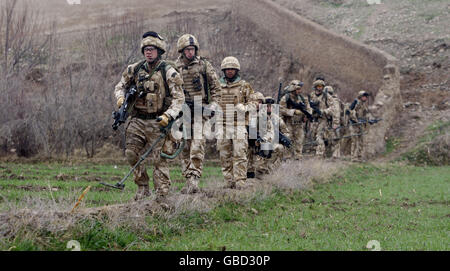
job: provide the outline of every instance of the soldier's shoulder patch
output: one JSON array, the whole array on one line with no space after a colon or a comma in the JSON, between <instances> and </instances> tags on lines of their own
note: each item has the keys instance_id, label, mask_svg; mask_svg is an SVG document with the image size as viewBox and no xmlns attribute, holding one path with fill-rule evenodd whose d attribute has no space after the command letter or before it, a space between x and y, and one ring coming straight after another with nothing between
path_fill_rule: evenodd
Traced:
<instances>
[{"instance_id":1,"label":"soldier's shoulder patch","mask_svg":"<svg viewBox=\"0 0 450 271\"><path fill-rule=\"evenodd\" d=\"M166 71L166 75L169 77L174 77L179 74L175 68L171 66L167 66L169 67Z\"/></svg>"},{"instance_id":2,"label":"soldier's shoulder patch","mask_svg":"<svg viewBox=\"0 0 450 271\"><path fill-rule=\"evenodd\" d=\"M177 85L182 85L183 83L183 81L180 74L177 71L177 70L172 67L169 67L171 68L167 70L166 74L167 78L171 80Z\"/></svg>"}]
</instances>

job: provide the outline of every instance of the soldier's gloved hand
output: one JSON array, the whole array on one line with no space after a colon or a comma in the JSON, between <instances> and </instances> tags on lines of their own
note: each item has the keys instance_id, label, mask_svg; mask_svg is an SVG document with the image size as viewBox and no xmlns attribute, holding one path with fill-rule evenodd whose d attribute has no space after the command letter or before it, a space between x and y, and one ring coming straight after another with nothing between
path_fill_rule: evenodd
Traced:
<instances>
[{"instance_id":1,"label":"soldier's gloved hand","mask_svg":"<svg viewBox=\"0 0 450 271\"><path fill-rule=\"evenodd\" d=\"M303 113L299 110L297 108L294 112L295 115L300 115Z\"/></svg>"},{"instance_id":2,"label":"soldier's gloved hand","mask_svg":"<svg viewBox=\"0 0 450 271\"><path fill-rule=\"evenodd\" d=\"M235 106L235 107L238 112L245 112L246 110L245 106L242 104L240 103Z\"/></svg>"},{"instance_id":3,"label":"soldier's gloved hand","mask_svg":"<svg viewBox=\"0 0 450 271\"><path fill-rule=\"evenodd\" d=\"M122 105L124 101L124 97L120 97L117 101L117 106L119 109Z\"/></svg>"},{"instance_id":4,"label":"soldier's gloved hand","mask_svg":"<svg viewBox=\"0 0 450 271\"><path fill-rule=\"evenodd\" d=\"M168 126L169 122L169 117L165 114L162 115L157 118L158 123L161 127L165 127Z\"/></svg>"}]
</instances>

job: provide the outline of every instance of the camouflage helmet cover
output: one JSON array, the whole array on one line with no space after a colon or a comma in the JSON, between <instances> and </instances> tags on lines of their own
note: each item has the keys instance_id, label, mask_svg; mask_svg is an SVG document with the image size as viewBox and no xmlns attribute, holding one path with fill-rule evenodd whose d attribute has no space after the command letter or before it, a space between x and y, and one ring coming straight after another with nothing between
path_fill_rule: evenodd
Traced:
<instances>
[{"instance_id":1,"label":"camouflage helmet cover","mask_svg":"<svg viewBox=\"0 0 450 271\"><path fill-rule=\"evenodd\" d=\"M143 39L141 41L141 50L142 54L144 52L144 48L148 46L153 46L162 50L164 54L166 51L166 44L164 40L158 33L150 31L151 32L148 32L143 35Z\"/></svg>"},{"instance_id":2,"label":"camouflage helmet cover","mask_svg":"<svg viewBox=\"0 0 450 271\"><path fill-rule=\"evenodd\" d=\"M305 84L299 80L292 80L289 84L288 89L289 91L293 91L300 88Z\"/></svg>"},{"instance_id":3,"label":"camouflage helmet cover","mask_svg":"<svg viewBox=\"0 0 450 271\"><path fill-rule=\"evenodd\" d=\"M240 64L236 57L230 56L224 58L221 64L221 70L230 69L235 69L239 71L240 69Z\"/></svg>"},{"instance_id":4,"label":"camouflage helmet cover","mask_svg":"<svg viewBox=\"0 0 450 271\"><path fill-rule=\"evenodd\" d=\"M263 94L260 92L256 92L252 95L254 95L254 99L257 100L262 100L264 103L265 98Z\"/></svg>"},{"instance_id":5,"label":"camouflage helmet cover","mask_svg":"<svg viewBox=\"0 0 450 271\"><path fill-rule=\"evenodd\" d=\"M323 85L321 86L325 87L325 82L322 80L317 80L313 82L313 88L315 88L320 85Z\"/></svg>"},{"instance_id":6,"label":"camouflage helmet cover","mask_svg":"<svg viewBox=\"0 0 450 271\"><path fill-rule=\"evenodd\" d=\"M178 40L177 45L177 49L180 54L184 49L185 48L189 46L193 46L197 49L195 50L199 50L199 44L197 40L194 35L188 34L183 34Z\"/></svg>"},{"instance_id":7,"label":"camouflage helmet cover","mask_svg":"<svg viewBox=\"0 0 450 271\"><path fill-rule=\"evenodd\" d=\"M358 96L359 98L365 96L369 96L369 93L367 91L363 90L361 90L360 92L359 90Z\"/></svg>"},{"instance_id":8,"label":"camouflage helmet cover","mask_svg":"<svg viewBox=\"0 0 450 271\"><path fill-rule=\"evenodd\" d=\"M265 98L264 103L267 104L275 104L275 100L272 98L274 97L268 96L266 97Z\"/></svg>"}]
</instances>

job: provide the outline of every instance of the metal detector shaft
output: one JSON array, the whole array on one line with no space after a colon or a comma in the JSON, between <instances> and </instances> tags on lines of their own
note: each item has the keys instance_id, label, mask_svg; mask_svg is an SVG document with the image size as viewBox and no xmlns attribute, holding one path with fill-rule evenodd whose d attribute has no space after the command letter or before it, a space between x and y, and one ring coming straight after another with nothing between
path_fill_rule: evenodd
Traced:
<instances>
[{"instance_id":1,"label":"metal detector shaft","mask_svg":"<svg viewBox=\"0 0 450 271\"><path fill-rule=\"evenodd\" d=\"M119 182L114 185L109 184L101 182L101 184L110 187L118 189L123 190L125 186L124 183L127 179L132 173L147 157L158 143L167 136L167 134L170 130L173 124L182 114L180 113L177 117L177 118L171 121L166 127L162 128L161 129L161 133L160 135L146 152L142 155L140 157L139 161L135 164L124 178ZM184 144L182 144L183 149L184 148ZM180 150L177 154L178 156L178 153L182 151Z\"/></svg>"},{"instance_id":2,"label":"metal detector shaft","mask_svg":"<svg viewBox=\"0 0 450 271\"><path fill-rule=\"evenodd\" d=\"M153 149L166 135L165 133L161 133L161 134L148 150L141 156L140 157L139 161L135 164L123 179L119 182L114 185L109 184L101 182L103 183L100 183L106 186L118 189L123 190L125 186L124 183L127 179L132 173L147 157L151 152Z\"/></svg>"}]
</instances>

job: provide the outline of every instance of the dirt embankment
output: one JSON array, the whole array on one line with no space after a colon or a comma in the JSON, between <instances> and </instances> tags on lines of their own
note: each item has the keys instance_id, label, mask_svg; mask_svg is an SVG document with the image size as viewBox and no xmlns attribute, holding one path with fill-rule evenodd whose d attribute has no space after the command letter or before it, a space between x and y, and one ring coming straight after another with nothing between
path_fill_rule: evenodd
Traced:
<instances>
[{"instance_id":1,"label":"dirt embankment","mask_svg":"<svg viewBox=\"0 0 450 271\"><path fill-rule=\"evenodd\" d=\"M394 56L399 60L400 76L400 89L403 100L403 110L395 116L395 120L386 136L391 140L397 142L395 151L389 155L391 159L409 150L418 144L418 139L424 136L428 127L434 123L445 122L450 112L450 81L448 76L450 67L450 18L449 13L450 5L448 1L433 0L427 1L418 1L402 0L394 1L380 0L381 4L371 5L362 0L300 0L296 1L286 0L274 0L280 5L333 31L378 48Z\"/></svg>"}]
</instances>

